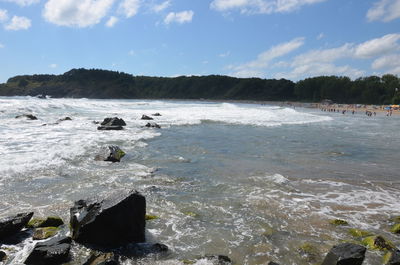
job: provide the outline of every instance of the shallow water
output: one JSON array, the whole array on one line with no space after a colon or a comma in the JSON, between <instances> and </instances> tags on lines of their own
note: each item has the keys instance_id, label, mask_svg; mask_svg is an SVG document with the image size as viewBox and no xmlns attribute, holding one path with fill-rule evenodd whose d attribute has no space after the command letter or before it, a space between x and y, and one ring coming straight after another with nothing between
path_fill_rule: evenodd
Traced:
<instances>
[{"instance_id":1,"label":"shallow water","mask_svg":"<svg viewBox=\"0 0 400 265\"><path fill-rule=\"evenodd\" d=\"M76 200L95 195L105 196L111 191L124 188L137 189L147 197L147 213L157 215L158 219L147 222L147 237L149 241L165 243L171 251L163 257L148 257L139 262L146 264L181 264L184 259L192 260L207 254L224 254L232 258L236 264L265 264L272 259L284 264L307 264L320 262L330 247L344 240L351 240L346 227L331 227L329 219L340 218L349 221L351 227L363 228L387 236L399 245L399 239L386 232L390 226L388 218L400 214L399 200L400 196L400 166L397 153L400 148L398 135L399 117L353 115L321 112L314 109L292 109L268 105L167 101L61 99L39 99L27 97L0 98L0 119L2 123L0 143L0 214L6 216L17 212L34 210L36 215L59 215L68 221L70 205ZM118 144L127 154L121 163L95 162L94 157L101 147ZM125 131L97 131L94 122L112 116L122 117L127 124ZM149 114L160 112L162 117L155 117L155 122L162 126L161 130L142 128L148 122L140 120L142 114ZM314 244L320 253L311 259L299 253L298 248L305 242ZM365 264L379 264L380 253L369 253ZM14 119L17 114L32 113L40 120ZM24 259L26 250L17 252L14 262ZM67 116L73 119L55 124L57 120ZM199 260L197 264L208 264L207 260Z\"/></svg>"}]
</instances>

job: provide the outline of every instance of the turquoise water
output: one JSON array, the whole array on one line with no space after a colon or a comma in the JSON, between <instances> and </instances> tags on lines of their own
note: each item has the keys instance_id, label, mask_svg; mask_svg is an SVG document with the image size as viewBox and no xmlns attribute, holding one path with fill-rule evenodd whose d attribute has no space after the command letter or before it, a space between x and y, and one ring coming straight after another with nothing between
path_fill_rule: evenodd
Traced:
<instances>
[{"instance_id":1,"label":"turquoise water","mask_svg":"<svg viewBox=\"0 0 400 265\"><path fill-rule=\"evenodd\" d=\"M164 243L170 247L170 253L158 258L150 257L142 260L142 264L181 264L184 259L193 260L207 254L227 254L238 264L265 264L272 259L283 264L307 264L320 262L330 247L344 240L351 240L346 229L353 227L365 229L388 237L399 246L400 240L388 232L391 224L387 219L400 214L399 200L400 170L398 155L400 144L398 131L400 120L398 116L387 117L383 115L369 118L362 114L346 115L322 112L314 109L293 109L266 105L199 102L65 99L40 100L23 96L23 98L0 98L0 119L4 125L0 129L0 153L3 159L0 163L0 211L4 216L21 211L34 210L37 215L59 215L68 220L70 207L75 200L95 195L105 196L111 191L124 188L137 189L147 197L147 213L160 217L147 223L147 241ZM127 154L120 163L114 164L93 160L100 147L110 144L119 145ZM93 122L109 116L119 116L127 122L127 129L117 132L99 132ZM160 112L162 117L155 117L155 121L162 126L161 130L142 128L146 122L139 120L142 114L150 114ZM319 252L311 259L297 250L306 242L315 245ZM333 217L348 220L349 227L333 227L329 222ZM13 118L22 113L32 113L38 117L39 121L28 121ZM369 253L365 264L379 264L380 253ZM14 261L23 260L26 251L17 248ZM73 252L83 260L86 252L76 247ZM68 115L73 120L54 124L59 119ZM196 264L211 264L204 259Z\"/></svg>"}]
</instances>

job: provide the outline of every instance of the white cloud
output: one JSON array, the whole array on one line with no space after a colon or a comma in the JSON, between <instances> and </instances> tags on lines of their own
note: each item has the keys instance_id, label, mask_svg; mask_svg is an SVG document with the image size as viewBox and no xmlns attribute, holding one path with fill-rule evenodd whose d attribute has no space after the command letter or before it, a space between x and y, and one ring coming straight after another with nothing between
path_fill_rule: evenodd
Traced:
<instances>
[{"instance_id":1,"label":"white cloud","mask_svg":"<svg viewBox=\"0 0 400 265\"><path fill-rule=\"evenodd\" d=\"M174 22L181 24L191 22L193 18L194 12L191 10L187 11L185 11L174 13L176 12L171 12L165 17L164 22L167 25Z\"/></svg>"},{"instance_id":2,"label":"white cloud","mask_svg":"<svg viewBox=\"0 0 400 265\"><path fill-rule=\"evenodd\" d=\"M230 55L230 51L227 51L227 52L219 54L219 57L223 57L221 58L228 57Z\"/></svg>"},{"instance_id":3,"label":"white cloud","mask_svg":"<svg viewBox=\"0 0 400 265\"><path fill-rule=\"evenodd\" d=\"M373 39L365 42L357 46L355 50L355 57L360 58L372 58L374 57L383 55L394 51L399 50L400 47L398 43L397 43L400 39L400 34L389 34L379 38Z\"/></svg>"},{"instance_id":4,"label":"white cloud","mask_svg":"<svg viewBox=\"0 0 400 265\"><path fill-rule=\"evenodd\" d=\"M7 2L12 2L17 4L21 6L28 6L33 4L38 3L41 1L39 0L1 0Z\"/></svg>"},{"instance_id":5,"label":"white cloud","mask_svg":"<svg viewBox=\"0 0 400 265\"><path fill-rule=\"evenodd\" d=\"M380 20L378 21L388 22L398 18L400 18L400 0L380 0L376 2L375 2L372 8L369 9L366 16L369 21L375 21Z\"/></svg>"},{"instance_id":6,"label":"white cloud","mask_svg":"<svg viewBox=\"0 0 400 265\"><path fill-rule=\"evenodd\" d=\"M393 54L389 55L383 56L377 59L373 62L371 67L376 70L377 69L384 69L400 67L400 54Z\"/></svg>"},{"instance_id":7,"label":"white cloud","mask_svg":"<svg viewBox=\"0 0 400 265\"><path fill-rule=\"evenodd\" d=\"M286 13L291 12L300 8L305 5L309 5L319 3L327 0L213 0L210 5L211 9L219 11L223 11L238 10L242 13L251 14L261 14L282 13Z\"/></svg>"},{"instance_id":8,"label":"white cloud","mask_svg":"<svg viewBox=\"0 0 400 265\"><path fill-rule=\"evenodd\" d=\"M101 20L108 12L115 0L49 0L45 5L43 13L44 18L49 22L60 26L79 27L81 28L91 26L98 24Z\"/></svg>"},{"instance_id":9,"label":"white cloud","mask_svg":"<svg viewBox=\"0 0 400 265\"><path fill-rule=\"evenodd\" d=\"M56 69L58 65L54 63L52 64L50 64L49 67L54 69L55 67Z\"/></svg>"},{"instance_id":10,"label":"white cloud","mask_svg":"<svg viewBox=\"0 0 400 265\"><path fill-rule=\"evenodd\" d=\"M257 56L257 59L237 66L230 66L234 71L232 75L240 77L245 77L258 76L262 75L262 69L266 68L270 62L274 59L285 55L301 47L304 43L304 38L297 38L288 42L277 45L262 53Z\"/></svg>"},{"instance_id":11,"label":"white cloud","mask_svg":"<svg viewBox=\"0 0 400 265\"><path fill-rule=\"evenodd\" d=\"M25 30L31 27L31 20L25 17L13 16L10 22L3 27L7 30L16 30L14 31L21 30Z\"/></svg>"},{"instance_id":12,"label":"white cloud","mask_svg":"<svg viewBox=\"0 0 400 265\"><path fill-rule=\"evenodd\" d=\"M295 57L292 63L292 67L293 66L307 65L315 63L329 63L333 62L342 58L351 57L353 53L353 44L346 44L336 48L316 50L312 50L308 52L299 55Z\"/></svg>"},{"instance_id":13,"label":"white cloud","mask_svg":"<svg viewBox=\"0 0 400 265\"><path fill-rule=\"evenodd\" d=\"M320 40L324 38L325 37L324 33L320 33L317 37L317 40Z\"/></svg>"},{"instance_id":14,"label":"white cloud","mask_svg":"<svg viewBox=\"0 0 400 265\"><path fill-rule=\"evenodd\" d=\"M8 11L4 9L0 9L0 22L4 22L8 20Z\"/></svg>"},{"instance_id":15,"label":"white cloud","mask_svg":"<svg viewBox=\"0 0 400 265\"><path fill-rule=\"evenodd\" d=\"M124 0L120 3L119 8L119 12L124 15L128 18L132 17L136 15L139 9L141 4L141 0Z\"/></svg>"},{"instance_id":16,"label":"white cloud","mask_svg":"<svg viewBox=\"0 0 400 265\"><path fill-rule=\"evenodd\" d=\"M106 26L110 28L114 26L118 21L118 18L114 16L111 16L107 22L106 21Z\"/></svg>"},{"instance_id":17,"label":"white cloud","mask_svg":"<svg viewBox=\"0 0 400 265\"><path fill-rule=\"evenodd\" d=\"M166 9L171 5L171 1L169 0L163 2L159 4L154 5L152 8L151 8L153 12L157 13L161 12Z\"/></svg>"}]
</instances>

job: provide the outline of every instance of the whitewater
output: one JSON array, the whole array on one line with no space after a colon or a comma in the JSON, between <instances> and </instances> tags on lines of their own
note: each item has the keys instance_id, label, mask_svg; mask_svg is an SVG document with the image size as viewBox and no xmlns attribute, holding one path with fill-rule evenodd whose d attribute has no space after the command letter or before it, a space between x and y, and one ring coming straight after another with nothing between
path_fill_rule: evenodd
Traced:
<instances>
[{"instance_id":1,"label":"whitewater","mask_svg":"<svg viewBox=\"0 0 400 265\"><path fill-rule=\"evenodd\" d=\"M303 243L318 245L319 253L315 262L320 262L331 246L350 238L345 228L332 227L328 221L335 218L346 219L351 227L364 229L387 236L398 245L400 241L388 232L390 218L400 214L400 182L398 156L400 145L398 134L399 117L368 117L360 113L353 115L321 112L316 109L294 108L269 105L196 101L148 100L42 99L31 97L0 97L0 205L0 217L33 210L37 216L60 215L65 221L69 221L69 209L74 201L95 195L104 196L118 189L136 189L146 196L148 213L159 217L146 223L147 241L165 243L170 249L167 255L146 257L135 262L142 264L181 264L189 259L197 264L211 264L201 256L212 254L228 255L236 264L265 264L272 260L285 264L311 264L298 250ZM94 160L99 150L110 145L118 145L127 154L119 164ZM107 117L120 117L128 124L123 131L97 131L97 123ZM24 246L15 246L8 264L17 264L26 257L31 241ZM142 115L150 115L160 113L153 121L160 125L162 129L146 128ZM82 264L89 250L74 248L76 264ZM379 264L380 255L371 253L364 264ZM15 117L24 114L34 114L39 120L31 120ZM72 120L59 121L67 116Z\"/></svg>"}]
</instances>

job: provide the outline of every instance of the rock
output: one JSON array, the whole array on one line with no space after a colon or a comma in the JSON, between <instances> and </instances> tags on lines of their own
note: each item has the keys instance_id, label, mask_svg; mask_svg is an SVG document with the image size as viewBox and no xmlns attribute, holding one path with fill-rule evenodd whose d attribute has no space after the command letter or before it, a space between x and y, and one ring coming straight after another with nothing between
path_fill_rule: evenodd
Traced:
<instances>
[{"instance_id":1,"label":"rock","mask_svg":"<svg viewBox=\"0 0 400 265\"><path fill-rule=\"evenodd\" d=\"M329 223L336 226L348 225L348 222L344 220L338 219L333 219L335 220L330 220Z\"/></svg>"},{"instance_id":2,"label":"rock","mask_svg":"<svg viewBox=\"0 0 400 265\"><path fill-rule=\"evenodd\" d=\"M40 94L36 96L37 98L42 99L47 99L47 96L43 94Z\"/></svg>"},{"instance_id":3,"label":"rock","mask_svg":"<svg viewBox=\"0 0 400 265\"><path fill-rule=\"evenodd\" d=\"M24 115L19 115L14 118L26 118L31 120L35 120L39 119L35 116L31 114L22 114Z\"/></svg>"},{"instance_id":4,"label":"rock","mask_svg":"<svg viewBox=\"0 0 400 265\"><path fill-rule=\"evenodd\" d=\"M160 129L162 127L156 123L147 123L145 126L145 127L150 128L156 128Z\"/></svg>"},{"instance_id":5,"label":"rock","mask_svg":"<svg viewBox=\"0 0 400 265\"><path fill-rule=\"evenodd\" d=\"M388 265L400 265L400 251L398 250L394 251L390 251L386 253L383 257L383 264Z\"/></svg>"},{"instance_id":6,"label":"rock","mask_svg":"<svg viewBox=\"0 0 400 265\"><path fill-rule=\"evenodd\" d=\"M4 251L0 251L0 262L5 261L7 257L6 253Z\"/></svg>"},{"instance_id":7,"label":"rock","mask_svg":"<svg viewBox=\"0 0 400 265\"><path fill-rule=\"evenodd\" d=\"M279 265L279 264L271 261L267 264L270 265Z\"/></svg>"},{"instance_id":8,"label":"rock","mask_svg":"<svg viewBox=\"0 0 400 265\"><path fill-rule=\"evenodd\" d=\"M33 215L33 211L29 213L21 213L14 216L5 218L0 220L0 241L5 238L14 234L15 234L21 230L29 221Z\"/></svg>"},{"instance_id":9,"label":"rock","mask_svg":"<svg viewBox=\"0 0 400 265\"><path fill-rule=\"evenodd\" d=\"M126 126L126 124L124 120L117 117L112 117L114 118L105 118L101 124L101 125L106 126Z\"/></svg>"},{"instance_id":10,"label":"rock","mask_svg":"<svg viewBox=\"0 0 400 265\"><path fill-rule=\"evenodd\" d=\"M394 224L396 225L392 226L391 231L393 233L400 234L400 224Z\"/></svg>"},{"instance_id":11,"label":"rock","mask_svg":"<svg viewBox=\"0 0 400 265\"><path fill-rule=\"evenodd\" d=\"M381 236L371 236L364 238L362 241L362 243L372 250L379 250L383 251L388 250L392 250L396 249L393 243L387 240Z\"/></svg>"},{"instance_id":12,"label":"rock","mask_svg":"<svg viewBox=\"0 0 400 265\"><path fill-rule=\"evenodd\" d=\"M359 237L364 238L362 237L372 236L373 234L367 231L362 230L353 228L352 228L348 230L348 233L354 237Z\"/></svg>"},{"instance_id":13,"label":"rock","mask_svg":"<svg viewBox=\"0 0 400 265\"><path fill-rule=\"evenodd\" d=\"M137 258L146 256L152 254L160 254L168 252L168 246L165 245L160 243L154 243L156 244L148 243L137 243L133 244L128 244L123 247L118 249L118 253L122 256L128 258Z\"/></svg>"},{"instance_id":14,"label":"rock","mask_svg":"<svg viewBox=\"0 0 400 265\"><path fill-rule=\"evenodd\" d=\"M66 118L62 118L57 121L57 123L64 121L69 121L73 120L69 117L64 117Z\"/></svg>"},{"instance_id":15,"label":"rock","mask_svg":"<svg viewBox=\"0 0 400 265\"><path fill-rule=\"evenodd\" d=\"M365 256L366 248L362 246L350 243L344 243L339 245L332 248L326 256L322 264L320 265L360 265L363 263Z\"/></svg>"},{"instance_id":16,"label":"rock","mask_svg":"<svg viewBox=\"0 0 400 265\"><path fill-rule=\"evenodd\" d=\"M206 259L217 262L218 265L228 265L232 264L232 263L231 259L227 256L223 255L208 255L204 257L206 258Z\"/></svg>"},{"instance_id":17,"label":"rock","mask_svg":"<svg viewBox=\"0 0 400 265\"><path fill-rule=\"evenodd\" d=\"M141 120L153 120L153 118L146 115L142 115Z\"/></svg>"},{"instance_id":18,"label":"rock","mask_svg":"<svg viewBox=\"0 0 400 265\"><path fill-rule=\"evenodd\" d=\"M108 146L102 150L100 154L96 155L95 160L100 161L109 161L114 163L115 162L120 162L121 158L125 156L125 152L121 150L118 146Z\"/></svg>"},{"instance_id":19,"label":"rock","mask_svg":"<svg viewBox=\"0 0 400 265\"><path fill-rule=\"evenodd\" d=\"M35 240L43 240L52 237L56 235L58 231L58 228L56 227L43 227L41 228L36 228L32 237L34 241Z\"/></svg>"},{"instance_id":20,"label":"rock","mask_svg":"<svg viewBox=\"0 0 400 265\"><path fill-rule=\"evenodd\" d=\"M155 113L153 114L151 115L153 116L163 116L159 113Z\"/></svg>"},{"instance_id":21,"label":"rock","mask_svg":"<svg viewBox=\"0 0 400 265\"><path fill-rule=\"evenodd\" d=\"M65 263L69 259L69 255L71 244L71 237L59 237L57 238L51 239L47 241L38 243L36 245L26 260L24 264L41 265L53 265Z\"/></svg>"},{"instance_id":22,"label":"rock","mask_svg":"<svg viewBox=\"0 0 400 265\"><path fill-rule=\"evenodd\" d=\"M303 243L298 249L299 254L308 262L311 263L315 263L320 257L320 253L318 249L315 245L308 243Z\"/></svg>"},{"instance_id":23,"label":"rock","mask_svg":"<svg viewBox=\"0 0 400 265\"><path fill-rule=\"evenodd\" d=\"M126 124L124 120L117 117L113 117L115 118L105 118L101 124L102 125L97 128L99 130L123 130L123 126L126 126Z\"/></svg>"},{"instance_id":24,"label":"rock","mask_svg":"<svg viewBox=\"0 0 400 265\"><path fill-rule=\"evenodd\" d=\"M119 191L102 200L95 199L83 200L78 200L70 210L70 224L72 237L76 242L85 243L108 247L116 247L131 243L145 242L145 225L146 203L145 197L140 194L136 191Z\"/></svg>"},{"instance_id":25,"label":"rock","mask_svg":"<svg viewBox=\"0 0 400 265\"><path fill-rule=\"evenodd\" d=\"M145 217L145 219L146 221L151 220L158 219L159 217L154 215L150 215L146 214Z\"/></svg>"},{"instance_id":26,"label":"rock","mask_svg":"<svg viewBox=\"0 0 400 265\"><path fill-rule=\"evenodd\" d=\"M113 253L106 253L94 252L96 253L92 253L90 257L88 259L83 265L116 265L120 264L118 256Z\"/></svg>"},{"instance_id":27,"label":"rock","mask_svg":"<svg viewBox=\"0 0 400 265\"><path fill-rule=\"evenodd\" d=\"M34 218L30 220L26 226L26 227L30 228L47 227L58 227L64 224L63 220L59 217L55 216L50 216L46 218Z\"/></svg>"}]
</instances>

